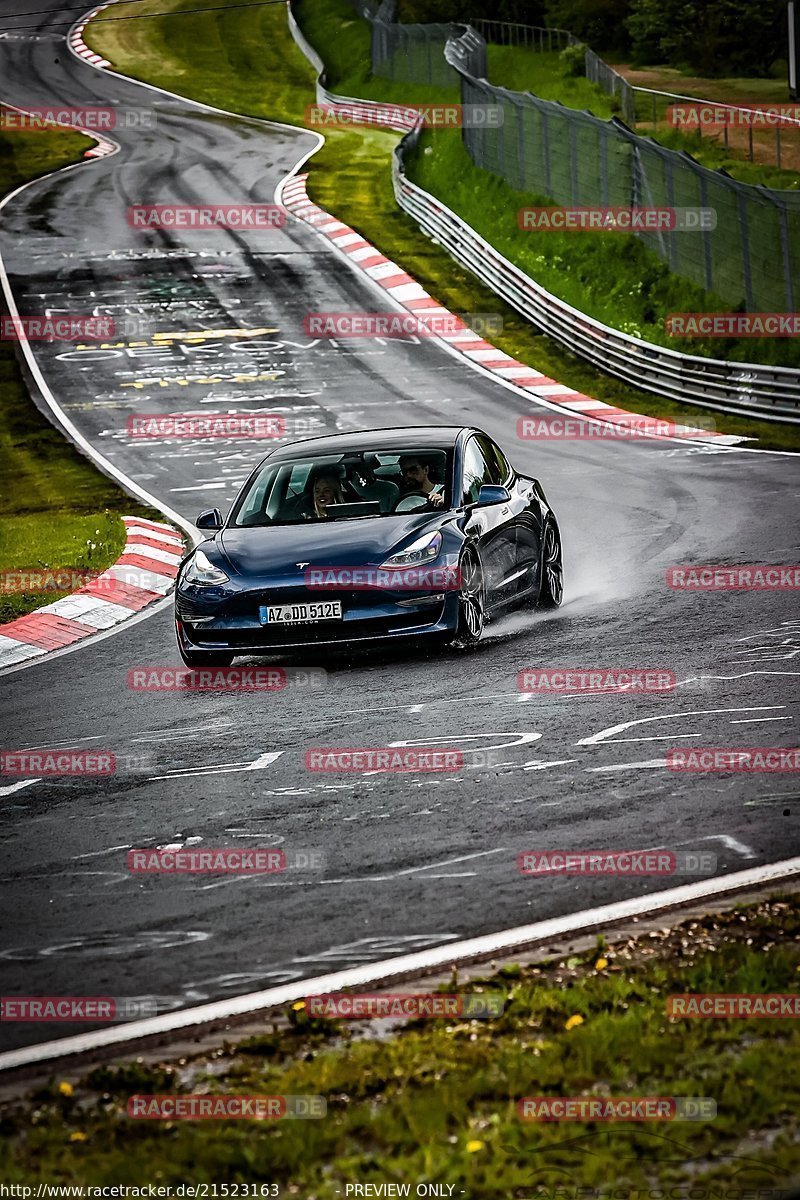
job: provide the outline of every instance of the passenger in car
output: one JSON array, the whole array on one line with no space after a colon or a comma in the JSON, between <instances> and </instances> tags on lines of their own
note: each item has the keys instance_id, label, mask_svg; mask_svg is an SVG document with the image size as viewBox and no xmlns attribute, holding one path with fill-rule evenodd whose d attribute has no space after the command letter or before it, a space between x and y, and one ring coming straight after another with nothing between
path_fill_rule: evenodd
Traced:
<instances>
[{"instance_id":1,"label":"passenger in car","mask_svg":"<svg viewBox=\"0 0 800 1200\"><path fill-rule=\"evenodd\" d=\"M290 511L285 514L284 519L301 520L324 519L328 518L327 506L331 504L343 503L344 498L340 479L334 472L324 470L310 475L300 498L291 505Z\"/></svg>"}]
</instances>

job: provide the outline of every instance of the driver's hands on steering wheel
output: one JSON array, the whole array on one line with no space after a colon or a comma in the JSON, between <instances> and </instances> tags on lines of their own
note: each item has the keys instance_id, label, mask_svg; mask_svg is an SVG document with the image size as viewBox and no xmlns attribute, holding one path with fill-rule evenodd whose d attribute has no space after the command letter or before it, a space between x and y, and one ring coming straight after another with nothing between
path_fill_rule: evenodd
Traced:
<instances>
[{"instance_id":1,"label":"driver's hands on steering wheel","mask_svg":"<svg viewBox=\"0 0 800 1200\"><path fill-rule=\"evenodd\" d=\"M444 501L443 495L434 493L428 494L421 491L407 493L397 499L393 512L402 512L421 511L427 506L435 508L442 508ZM422 503L413 503L418 500Z\"/></svg>"}]
</instances>

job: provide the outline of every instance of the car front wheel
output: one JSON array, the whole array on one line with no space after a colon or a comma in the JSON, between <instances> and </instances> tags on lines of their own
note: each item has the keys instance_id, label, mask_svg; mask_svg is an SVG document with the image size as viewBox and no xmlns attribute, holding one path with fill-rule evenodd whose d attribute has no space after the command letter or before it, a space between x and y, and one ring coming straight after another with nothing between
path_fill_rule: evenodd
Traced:
<instances>
[{"instance_id":1,"label":"car front wheel","mask_svg":"<svg viewBox=\"0 0 800 1200\"><path fill-rule=\"evenodd\" d=\"M546 609L558 608L561 604L563 597L563 568L562 549L559 529L553 521L548 521L545 527L543 542L541 590L538 601L538 607Z\"/></svg>"},{"instance_id":2,"label":"car front wheel","mask_svg":"<svg viewBox=\"0 0 800 1200\"><path fill-rule=\"evenodd\" d=\"M453 645L461 649L467 649L479 643L485 625L486 609L485 583L480 560L475 550L469 549L463 553L460 566L460 587L458 605L458 623Z\"/></svg>"}]
</instances>

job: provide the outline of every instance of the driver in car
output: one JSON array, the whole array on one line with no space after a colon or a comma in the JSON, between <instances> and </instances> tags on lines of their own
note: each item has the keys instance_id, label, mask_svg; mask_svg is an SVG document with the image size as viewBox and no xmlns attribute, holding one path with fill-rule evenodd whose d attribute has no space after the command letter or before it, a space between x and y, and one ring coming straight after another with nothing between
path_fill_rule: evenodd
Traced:
<instances>
[{"instance_id":1,"label":"driver in car","mask_svg":"<svg viewBox=\"0 0 800 1200\"><path fill-rule=\"evenodd\" d=\"M403 490L401 498L410 495L417 494L425 496L429 504L435 508L441 508L444 502L444 485L434 483L429 476L430 464L424 461L420 457L411 455L400 456L399 463L403 484Z\"/></svg>"}]
</instances>

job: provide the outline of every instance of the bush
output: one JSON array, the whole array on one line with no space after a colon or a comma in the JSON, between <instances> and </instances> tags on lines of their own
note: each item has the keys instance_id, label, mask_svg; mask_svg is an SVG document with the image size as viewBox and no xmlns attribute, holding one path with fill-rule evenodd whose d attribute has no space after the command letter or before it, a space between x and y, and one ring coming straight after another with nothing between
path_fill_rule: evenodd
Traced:
<instances>
[{"instance_id":1,"label":"bush","mask_svg":"<svg viewBox=\"0 0 800 1200\"><path fill-rule=\"evenodd\" d=\"M567 77L577 77L585 75L585 50L583 45L569 45L559 55L559 62L562 69L562 73Z\"/></svg>"}]
</instances>

